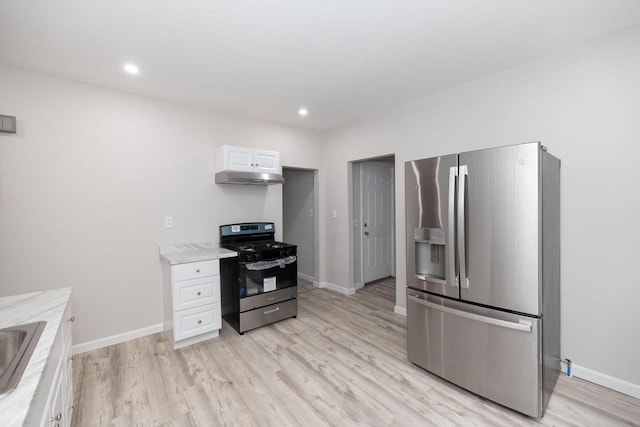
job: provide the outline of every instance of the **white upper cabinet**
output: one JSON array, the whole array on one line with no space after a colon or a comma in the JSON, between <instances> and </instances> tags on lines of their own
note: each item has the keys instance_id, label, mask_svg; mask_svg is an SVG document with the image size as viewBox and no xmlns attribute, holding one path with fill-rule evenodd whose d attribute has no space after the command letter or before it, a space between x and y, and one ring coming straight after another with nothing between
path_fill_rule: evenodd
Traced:
<instances>
[{"instance_id":1,"label":"white upper cabinet","mask_svg":"<svg viewBox=\"0 0 640 427\"><path fill-rule=\"evenodd\" d=\"M262 150L253 150L254 171L259 172L280 173L280 167L279 152Z\"/></svg>"},{"instance_id":2,"label":"white upper cabinet","mask_svg":"<svg viewBox=\"0 0 640 427\"><path fill-rule=\"evenodd\" d=\"M224 170L231 171L257 172L280 173L280 165L279 152L224 145L220 147L216 150L216 171L220 171Z\"/></svg>"},{"instance_id":3,"label":"white upper cabinet","mask_svg":"<svg viewBox=\"0 0 640 427\"><path fill-rule=\"evenodd\" d=\"M252 172L254 168L253 153L252 149L242 147L226 146L222 146L218 157L223 157L223 168L216 168L219 170L231 170Z\"/></svg>"}]
</instances>

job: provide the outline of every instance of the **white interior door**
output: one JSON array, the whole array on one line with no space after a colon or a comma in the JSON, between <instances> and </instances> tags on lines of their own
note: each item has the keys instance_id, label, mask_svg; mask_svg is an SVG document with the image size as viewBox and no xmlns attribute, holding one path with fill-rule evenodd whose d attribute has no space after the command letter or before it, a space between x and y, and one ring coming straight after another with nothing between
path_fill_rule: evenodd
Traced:
<instances>
[{"instance_id":1,"label":"white interior door","mask_svg":"<svg viewBox=\"0 0 640 427\"><path fill-rule=\"evenodd\" d=\"M378 162L364 162L362 170L362 222L363 244L363 275L365 283L391 276L393 271L393 254L392 250L393 226L393 164Z\"/></svg>"}]
</instances>

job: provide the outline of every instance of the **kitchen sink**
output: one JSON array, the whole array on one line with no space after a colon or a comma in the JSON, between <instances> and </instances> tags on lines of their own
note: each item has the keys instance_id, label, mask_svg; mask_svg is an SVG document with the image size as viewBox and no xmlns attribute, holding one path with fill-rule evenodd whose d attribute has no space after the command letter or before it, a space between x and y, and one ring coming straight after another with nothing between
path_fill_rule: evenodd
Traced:
<instances>
[{"instance_id":1,"label":"kitchen sink","mask_svg":"<svg viewBox=\"0 0 640 427\"><path fill-rule=\"evenodd\" d=\"M8 327L0 330L0 396L14 389L19 382L40 337L42 332L45 328L46 322L42 321Z\"/></svg>"}]
</instances>

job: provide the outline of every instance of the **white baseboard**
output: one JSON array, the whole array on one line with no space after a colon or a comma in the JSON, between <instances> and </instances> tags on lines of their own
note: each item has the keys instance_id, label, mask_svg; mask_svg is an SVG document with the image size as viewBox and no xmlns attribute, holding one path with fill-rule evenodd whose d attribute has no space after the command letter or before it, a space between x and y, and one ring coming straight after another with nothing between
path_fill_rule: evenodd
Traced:
<instances>
[{"instance_id":1,"label":"white baseboard","mask_svg":"<svg viewBox=\"0 0 640 427\"><path fill-rule=\"evenodd\" d=\"M183 348L203 341L218 337L219 335L219 330L215 330L210 332L185 339L175 342L174 341L173 349L175 350Z\"/></svg>"},{"instance_id":2,"label":"white baseboard","mask_svg":"<svg viewBox=\"0 0 640 427\"><path fill-rule=\"evenodd\" d=\"M314 287L316 283L318 283L318 288L323 288L340 293L344 295L348 295L348 296L356 294L356 290L353 288L348 289L338 285L328 282L314 282Z\"/></svg>"},{"instance_id":3,"label":"white baseboard","mask_svg":"<svg viewBox=\"0 0 640 427\"><path fill-rule=\"evenodd\" d=\"M401 307L397 305L394 308L394 312L398 314L402 315L406 317L407 315L407 310L405 307Z\"/></svg>"},{"instance_id":4,"label":"white baseboard","mask_svg":"<svg viewBox=\"0 0 640 427\"><path fill-rule=\"evenodd\" d=\"M134 339L139 338L156 333L164 331L164 323L158 324L127 332L78 344L72 346L72 354L78 354L93 350L98 349L117 344Z\"/></svg>"},{"instance_id":5,"label":"white baseboard","mask_svg":"<svg viewBox=\"0 0 640 427\"><path fill-rule=\"evenodd\" d=\"M365 284L364 282L359 282L354 285L354 287L356 290L364 288Z\"/></svg>"},{"instance_id":6,"label":"white baseboard","mask_svg":"<svg viewBox=\"0 0 640 427\"><path fill-rule=\"evenodd\" d=\"M308 281L312 282L314 281L314 277L308 275L303 273L298 272L297 274L298 278Z\"/></svg>"},{"instance_id":7,"label":"white baseboard","mask_svg":"<svg viewBox=\"0 0 640 427\"><path fill-rule=\"evenodd\" d=\"M640 385L621 379L572 363L572 375L585 380L602 386L636 398L640 399ZM563 362L562 367L562 372L566 373L566 366Z\"/></svg>"}]
</instances>

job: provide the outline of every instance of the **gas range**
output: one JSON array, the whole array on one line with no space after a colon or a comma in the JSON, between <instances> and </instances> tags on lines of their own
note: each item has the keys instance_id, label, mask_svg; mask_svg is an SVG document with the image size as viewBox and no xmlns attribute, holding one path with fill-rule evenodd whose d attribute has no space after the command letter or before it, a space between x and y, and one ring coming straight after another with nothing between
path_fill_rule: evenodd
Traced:
<instances>
[{"instance_id":1,"label":"gas range","mask_svg":"<svg viewBox=\"0 0 640 427\"><path fill-rule=\"evenodd\" d=\"M296 245L275 241L275 223L261 222L233 224L220 226L220 246L238 253L237 257L220 260L221 276L222 306L223 318L241 334L248 330L291 317L297 317L297 249Z\"/></svg>"}]
</instances>

